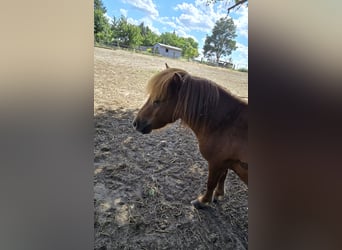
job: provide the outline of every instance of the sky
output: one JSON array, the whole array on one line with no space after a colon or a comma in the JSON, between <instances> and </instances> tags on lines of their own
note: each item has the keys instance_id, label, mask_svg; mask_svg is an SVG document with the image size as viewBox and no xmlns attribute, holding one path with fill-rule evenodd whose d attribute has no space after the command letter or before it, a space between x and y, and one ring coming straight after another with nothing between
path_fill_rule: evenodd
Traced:
<instances>
[{"instance_id":1,"label":"sky","mask_svg":"<svg viewBox=\"0 0 342 250\"><path fill-rule=\"evenodd\" d=\"M175 32L178 36L185 37L191 37L199 44L198 49L200 54L199 58L203 57L203 46L205 41L206 35L210 35L216 21L223 17L227 16L227 8L231 5L233 1L221 1L215 4L206 5L206 0L102 0L103 3L107 10L106 16L111 20L114 16L118 18L122 15L126 17L129 23L138 25L142 22L154 32L159 35L166 32ZM248 68L248 8L242 5L238 10L232 11L229 15L233 20L237 27L236 31L237 35L236 40L238 48L230 56L237 68ZM228 58L221 58L224 60L228 60Z\"/></svg>"}]
</instances>

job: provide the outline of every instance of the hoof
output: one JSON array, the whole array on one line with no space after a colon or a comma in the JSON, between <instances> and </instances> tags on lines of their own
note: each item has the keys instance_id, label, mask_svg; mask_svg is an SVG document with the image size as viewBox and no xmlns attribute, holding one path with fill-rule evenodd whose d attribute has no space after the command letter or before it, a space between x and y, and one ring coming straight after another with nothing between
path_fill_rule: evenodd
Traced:
<instances>
[{"instance_id":1,"label":"hoof","mask_svg":"<svg viewBox=\"0 0 342 250\"><path fill-rule=\"evenodd\" d=\"M191 204L197 209L203 209L208 207L208 203L204 203L200 202L196 199L196 200L191 201Z\"/></svg>"},{"instance_id":2,"label":"hoof","mask_svg":"<svg viewBox=\"0 0 342 250\"><path fill-rule=\"evenodd\" d=\"M219 201L222 201L224 197L223 195L218 195L220 196L216 196L213 198L213 202L216 203Z\"/></svg>"}]
</instances>

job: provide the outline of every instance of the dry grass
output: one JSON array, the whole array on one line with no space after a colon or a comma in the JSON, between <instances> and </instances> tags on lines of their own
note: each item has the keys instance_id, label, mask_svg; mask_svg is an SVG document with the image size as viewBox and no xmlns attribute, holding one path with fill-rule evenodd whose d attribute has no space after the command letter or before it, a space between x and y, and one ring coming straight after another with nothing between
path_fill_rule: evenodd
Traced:
<instances>
[{"instance_id":1,"label":"dry grass","mask_svg":"<svg viewBox=\"0 0 342 250\"><path fill-rule=\"evenodd\" d=\"M94 59L95 73L94 77L95 81L95 103L94 101L95 110L100 106L104 106L113 109L120 107L135 109L140 107L146 99L146 93L145 89L148 81L155 73L164 69L166 61L170 67L175 67L183 69L194 75L207 78L223 86L236 95L241 97L248 98L248 74L227 69L209 66L203 64L181 61L174 59L145 55L121 50L111 50L96 48L94 50L95 55Z\"/></svg>"}]
</instances>

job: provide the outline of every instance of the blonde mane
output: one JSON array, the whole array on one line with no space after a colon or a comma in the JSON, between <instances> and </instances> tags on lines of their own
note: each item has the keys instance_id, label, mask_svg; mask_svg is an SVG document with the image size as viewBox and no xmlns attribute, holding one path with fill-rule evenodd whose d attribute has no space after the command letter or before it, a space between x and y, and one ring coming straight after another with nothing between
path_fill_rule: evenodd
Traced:
<instances>
[{"instance_id":1,"label":"blonde mane","mask_svg":"<svg viewBox=\"0 0 342 250\"><path fill-rule=\"evenodd\" d=\"M177 73L181 75L183 75L187 74L187 72L181 69L173 68L169 68L167 69L162 71L153 76L149 81L147 87L147 92L152 100L165 100L167 97L167 89L175 74Z\"/></svg>"},{"instance_id":2,"label":"blonde mane","mask_svg":"<svg viewBox=\"0 0 342 250\"><path fill-rule=\"evenodd\" d=\"M148 83L147 88L151 100L158 100L162 101L171 98L177 98L177 103L174 112L174 117L180 118L191 128L199 130L205 129L212 124L217 123L216 114L217 113L220 96L226 95L229 99L233 98L230 93L212 81L202 78L193 76L183 70L175 68L169 68L162 71L153 76ZM175 73L182 77L177 92L177 96L169 96L172 94L168 92L169 84L174 80ZM227 107L224 112L229 111L230 107Z\"/></svg>"}]
</instances>

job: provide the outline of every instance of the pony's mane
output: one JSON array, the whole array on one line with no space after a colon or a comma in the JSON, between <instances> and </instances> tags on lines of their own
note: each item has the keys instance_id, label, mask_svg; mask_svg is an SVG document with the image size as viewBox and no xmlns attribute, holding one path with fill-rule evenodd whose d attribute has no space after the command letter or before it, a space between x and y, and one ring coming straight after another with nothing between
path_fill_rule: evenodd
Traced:
<instances>
[{"instance_id":1,"label":"pony's mane","mask_svg":"<svg viewBox=\"0 0 342 250\"><path fill-rule=\"evenodd\" d=\"M197 130L204 129L213 121L211 118L212 114L217 107L219 100L219 86L213 82L209 80L203 78L195 77L187 74L183 77L183 81L179 90L178 95L178 99L174 114L175 117L181 117L184 122L192 128Z\"/></svg>"},{"instance_id":2,"label":"pony's mane","mask_svg":"<svg viewBox=\"0 0 342 250\"><path fill-rule=\"evenodd\" d=\"M154 75L149 81L147 85L147 91L150 96L151 100L165 100L167 97L168 92L167 91L169 85L172 81L175 74L177 73L181 75L183 75L187 74L187 72L181 69L173 68L169 68L167 69L162 71Z\"/></svg>"},{"instance_id":3,"label":"pony's mane","mask_svg":"<svg viewBox=\"0 0 342 250\"><path fill-rule=\"evenodd\" d=\"M205 129L212 124L216 122L215 118L220 98L220 96L226 95L230 99L236 99L229 92L210 80L203 78L193 76L183 70L174 68L169 68L153 76L150 80L147 86L147 90L152 100L164 100L168 98L168 86L174 79L176 73L180 76L182 80L178 89L178 97L176 106L174 112L174 118L180 118L191 128L199 130ZM235 107L227 107L226 112L234 111Z\"/></svg>"}]
</instances>

